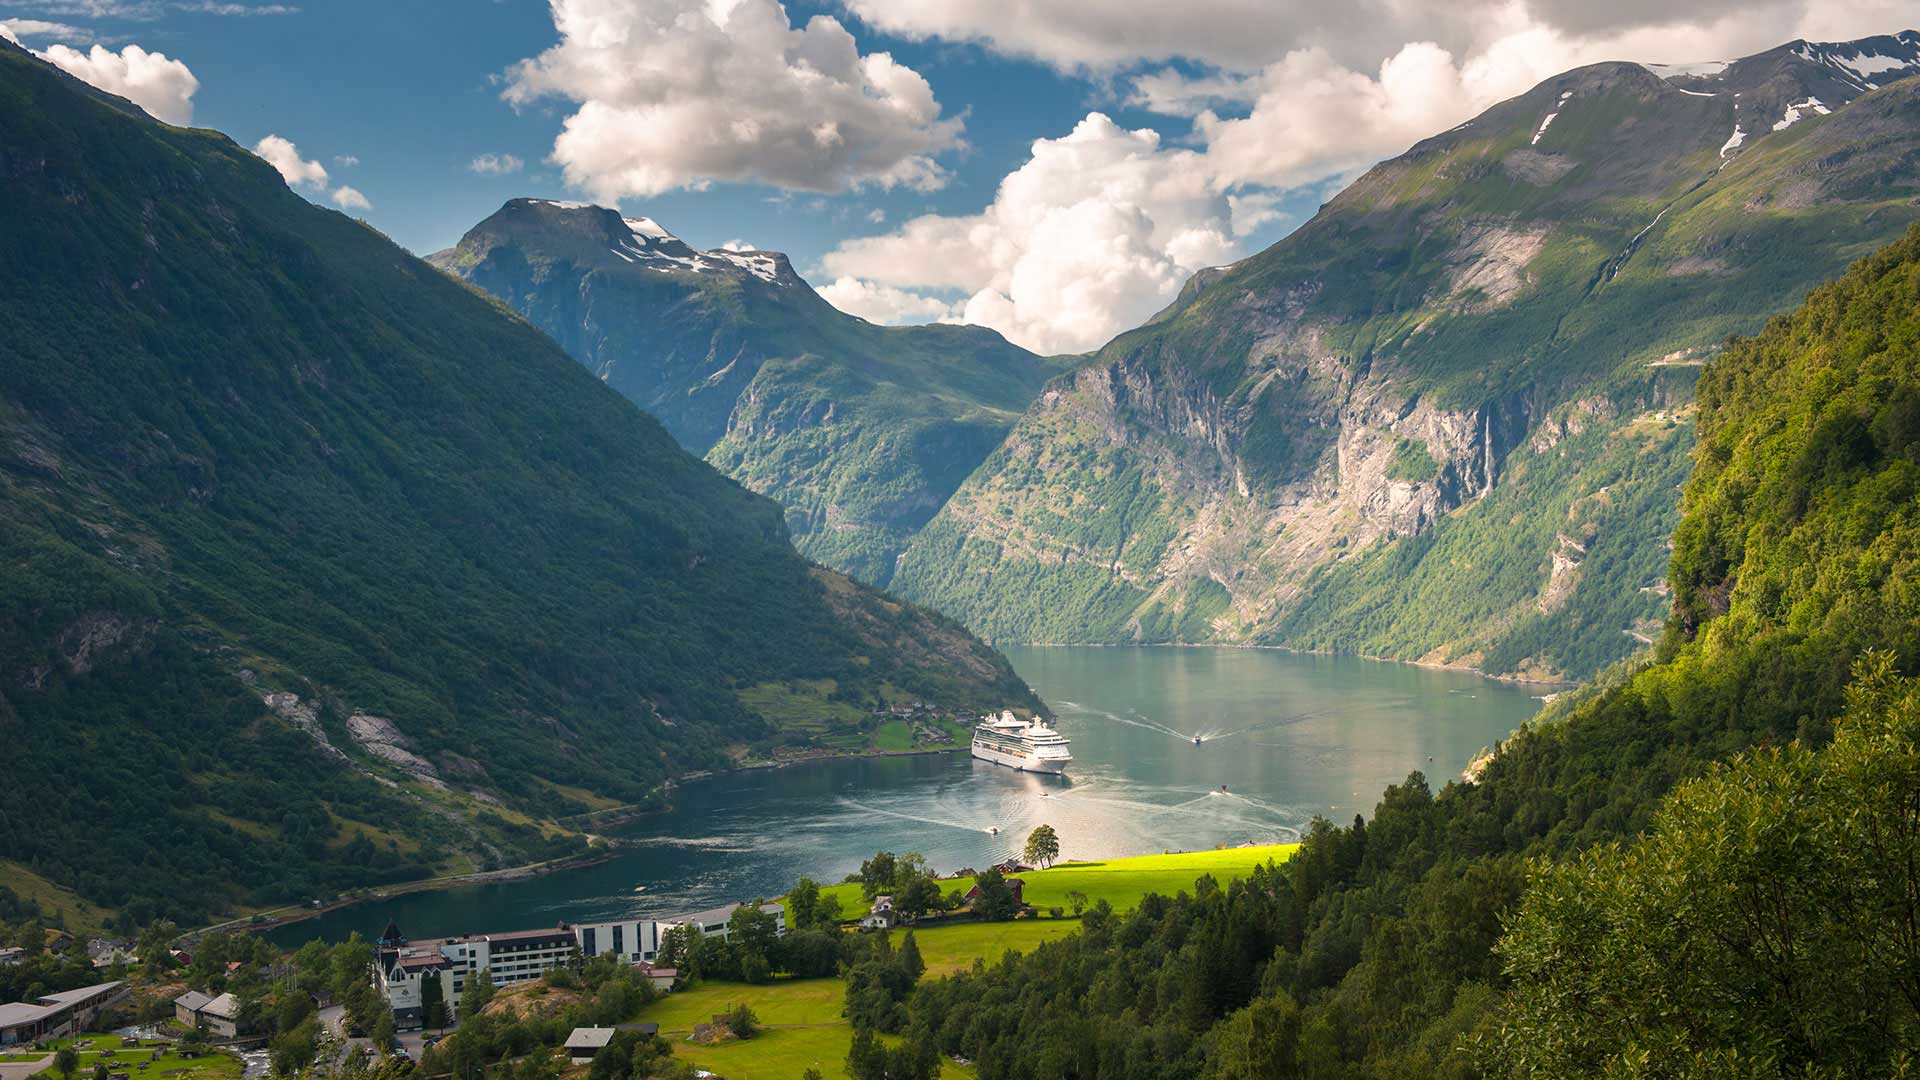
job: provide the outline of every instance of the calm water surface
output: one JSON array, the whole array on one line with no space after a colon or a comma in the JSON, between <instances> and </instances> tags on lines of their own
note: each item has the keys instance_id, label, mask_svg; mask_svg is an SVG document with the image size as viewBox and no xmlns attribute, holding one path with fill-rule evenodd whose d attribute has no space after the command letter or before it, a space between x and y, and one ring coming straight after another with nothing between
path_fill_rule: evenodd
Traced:
<instances>
[{"instance_id":1,"label":"calm water surface","mask_svg":"<svg viewBox=\"0 0 1920 1080\"><path fill-rule=\"evenodd\" d=\"M1053 708L1075 754L1069 777L1042 779L957 754L834 762L720 777L683 786L672 811L628 825L619 833L637 845L604 864L528 880L415 894L349 908L277 930L272 939L291 946L312 937L376 936L390 916L413 938L639 915L664 916L731 900L781 894L800 875L836 881L876 850L921 851L941 872L1009 857L1034 825L1053 824L1067 858L1093 858L1294 839L1317 813L1341 822L1370 811L1383 788L1420 769L1439 787L1477 752L1513 730L1539 707L1538 691L1462 674L1363 660L1244 648L1006 648L1016 668Z\"/></svg>"}]
</instances>

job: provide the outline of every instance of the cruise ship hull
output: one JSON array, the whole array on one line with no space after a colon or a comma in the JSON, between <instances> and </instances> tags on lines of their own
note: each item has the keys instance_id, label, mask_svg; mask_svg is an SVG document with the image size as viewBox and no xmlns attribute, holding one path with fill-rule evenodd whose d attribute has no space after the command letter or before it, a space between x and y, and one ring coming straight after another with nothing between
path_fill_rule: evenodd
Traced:
<instances>
[{"instance_id":1,"label":"cruise ship hull","mask_svg":"<svg viewBox=\"0 0 1920 1080\"><path fill-rule=\"evenodd\" d=\"M971 746L973 757L1027 772L1062 776L1071 759L1043 759L1032 753L1018 753L990 746L986 746L976 742Z\"/></svg>"}]
</instances>

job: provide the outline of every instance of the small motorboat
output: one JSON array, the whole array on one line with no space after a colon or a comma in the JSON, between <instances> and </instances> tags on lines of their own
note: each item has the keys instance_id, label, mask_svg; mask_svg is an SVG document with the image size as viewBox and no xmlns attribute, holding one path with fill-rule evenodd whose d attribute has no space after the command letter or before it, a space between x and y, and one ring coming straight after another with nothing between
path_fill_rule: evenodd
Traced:
<instances>
[{"instance_id":1,"label":"small motorboat","mask_svg":"<svg viewBox=\"0 0 1920 1080\"><path fill-rule=\"evenodd\" d=\"M1200 745L1203 740L1201 735L1193 735L1192 739L1193 745Z\"/></svg>"}]
</instances>

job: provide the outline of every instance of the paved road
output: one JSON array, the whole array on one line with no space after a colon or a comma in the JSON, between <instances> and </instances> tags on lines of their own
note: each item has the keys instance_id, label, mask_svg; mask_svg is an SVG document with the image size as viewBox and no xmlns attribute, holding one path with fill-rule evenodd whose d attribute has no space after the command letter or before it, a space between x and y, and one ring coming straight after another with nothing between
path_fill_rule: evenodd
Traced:
<instances>
[{"instance_id":1,"label":"paved road","mask_svg":"<svg viewBox=\"0 0 1920 1080\"><path fill-rule=\"evenodd\" d=\"M52 1066L53 1055L49 1053L37 1060L26 1062L0 1062L0 1080L22 1080Z\"/></svg>"}]
</instances>

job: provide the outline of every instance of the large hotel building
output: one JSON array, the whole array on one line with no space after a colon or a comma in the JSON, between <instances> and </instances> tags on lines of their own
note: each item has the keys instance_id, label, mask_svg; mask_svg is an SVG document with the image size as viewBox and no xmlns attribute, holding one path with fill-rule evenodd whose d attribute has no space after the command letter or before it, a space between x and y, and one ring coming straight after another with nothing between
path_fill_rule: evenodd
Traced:
<instances>
[{"instance_id":1,"label":"large hotel building","mask_svg":"<svg viewBox=\"0 0 1920 1080\"><path fill-rule=\"evenodd\" d=\"M438 980L451 1017L455 1017L468 983L485 971L496 988L535 978L570 961L577 951L584 958L613 955L628 963L650 962L656 958L663 935L672 927L690 923L704 936L726 938L729 918L740 905L734 904L665 920L638 919L583 925L560 924L552 928L409 941L391 921L376 944L374 982L392 1010L397 1027L406 1031L423 1026L422 989L427 979ZM779 933L785 933L785 912L779 904L762 904L760 909L774 916Z\"/></svg>"}]
</instances>

